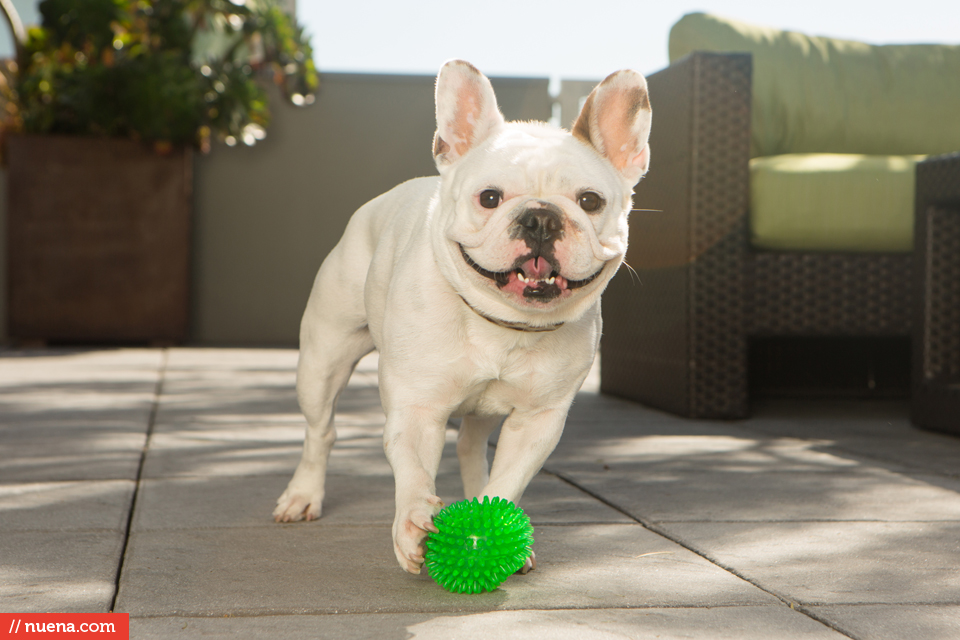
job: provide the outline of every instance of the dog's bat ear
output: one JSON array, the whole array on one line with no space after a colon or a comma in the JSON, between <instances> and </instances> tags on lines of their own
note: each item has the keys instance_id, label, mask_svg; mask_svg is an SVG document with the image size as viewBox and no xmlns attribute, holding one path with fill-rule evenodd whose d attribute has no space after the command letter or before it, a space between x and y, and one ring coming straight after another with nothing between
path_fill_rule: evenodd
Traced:
<instances>
[{"instance_id":1,"label":"dog's bat ear","mask_svg":"<svg viewBox=\"0 0 960 640\"><path fill-rule=\"evenodd\" d=\"M454 163L471 149L483 142L492 132L504 123L504 119L498 108L493 89L488 79L469 63L461 60L451 60L442 67L438 75L436 85L436 110L437 130L434 140L433 152L438 167L442 168Z\"/></svg>"},{"instance_id":2,"label":"dog's bat ear","mask_svg":"<svg viewBox=\"0 0 960 640\"><path fill-rule=\"evenodd\" d=\"M610 161L613 165L631 184L635 184L648 170L650 158L649 137L652 113L645 78L633 70L622 70L610 75L590 93L573 127L573 135L590 145Z\"/></svg>"}]
</instances>

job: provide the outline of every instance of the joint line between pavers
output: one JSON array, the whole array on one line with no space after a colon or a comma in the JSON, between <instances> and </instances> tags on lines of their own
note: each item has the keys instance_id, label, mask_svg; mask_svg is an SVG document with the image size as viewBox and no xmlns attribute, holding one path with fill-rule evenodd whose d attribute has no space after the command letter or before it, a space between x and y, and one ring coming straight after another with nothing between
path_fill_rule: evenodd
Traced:
<instances>
[{"instance_id":1,"label":"joint line between pavers","mask_svg":"<svg viewBox=\"0 0 960 640\"><path fill-rule=\"evenodd\" d=\"M131 497L115 579L114 592L109 611L114 613L116 606L127 552L131 535L134 516L137 507L147 452L151 444L158 413L168 366L169 350L165 347L161 352L161 361L159 366L152 405L148 419L144 442L138 464L133 493Z\"/></svg>"},{"instance_id":2,"label":"joint line between pavers","mask_svg":"<svg viewBox=\"0 0 960 640\"><path fill-rule=\"evenodd\" d=\"M841 634L845 635L853 640L864 640L861 636L857 635L850 631L840 627L837 623L817 614L812 608L800 605L797 605L795 610Z\"/></svg>"},{"instance_id":3,"label":"joint line between pavers","mask_svg":"<svg viewBox=\"0 0 960 640\"><path fill-rule=\"evenodd\" d=\"M785 596L765 587L733 568L726 565L702 551L673 535L667 530L634 514L604 497L586 488L564 474L544 467L543 471L556 477L573 487L633 520L646 529L684 548L723 570L752 585L758 589L776 598L791 609L833 630L854 640L861 640L847 631L838 628L832 623L817 616L808 611L799 603L793 601Z\"/></svg>"}]
</instances>

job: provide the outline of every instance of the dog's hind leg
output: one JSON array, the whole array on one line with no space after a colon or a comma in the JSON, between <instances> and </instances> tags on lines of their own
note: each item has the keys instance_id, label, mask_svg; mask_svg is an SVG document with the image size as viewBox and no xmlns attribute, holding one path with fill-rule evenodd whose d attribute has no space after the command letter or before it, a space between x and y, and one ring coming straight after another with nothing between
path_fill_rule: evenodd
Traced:
<instances>
[{"instance_id":1,"label":"dog's hind leg","mask_svg":"<svg viewBox=\"0 0 960 640\"><path fill-rule=\"evenodd\" d=\"M335 331L301 345L297 376L297 393L300 406L307 421L306 435L301 460L287 488L278 500L273 515L277 523L319 519L325 491L325 478L328 459L336 438L334 419L336 403L358 360L374 348L368 331L365 327L346 335Z\"/></svg>"},{"instance_id":2,"label":"dog's hind leg","mask_svg":"<svg viewBox=\"0 0 960 640\"><path fill-rule=\"evenodd\" d=\"M375 347L368 327L362 297L355 292L362 291L362 277L366 270L350 269L348 261L343 258L344 253L359 252L342 241L324 262L318 274L301 323L300 348L297 376L297 394L300 407L307 421L307 426L302 458L287 488L278 500L273 516L278 523L320 518L328 458L336 437L333 421L337 400L358 361Z\"/></svg>"},{"instance_id":3,"label":"dog's hind leg","mask_svg":"<svg viewBox=\"0 0 960 640\"><path fill-rule=\"evenodd\" d=\"M469 500L480 495L489 480L489 464L488 460L489 438L491 434L503 421L503 416L482 416L468 415L463 418L458 435L457 446L457 452L464 489L465 498Z\"/></svg>"}]
</instances>

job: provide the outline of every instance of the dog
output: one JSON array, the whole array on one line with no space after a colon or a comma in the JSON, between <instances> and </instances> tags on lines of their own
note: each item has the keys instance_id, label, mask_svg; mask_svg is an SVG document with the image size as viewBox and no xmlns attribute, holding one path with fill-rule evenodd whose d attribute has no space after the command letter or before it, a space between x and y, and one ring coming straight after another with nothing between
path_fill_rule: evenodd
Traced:
<instances>
[{"instance_id":1,"label":"dog","mask_svg":"<svg viewBox=\"0 0 960 640\"><path fill-rule=\"evenodd\" d=\"M468 62L453 59L442 67L436 80L436 130L432 150L440 176L409 180L361 207L350 220L341 239L319 268L301 323L297 399L308 424L302 457L273 514L278 523L320 518L328 458L336 437L333 422L336 401L360 358L377 349L381 400L385 414L384 449L395 476L396 511L392 530L395 555L402 569L418 575L424 562L424 542L443 503L436 495L435 481L450 417L462 417L456 448L466 497L499 496L516 504L561 437L569 407L592 366L601 336L600 295L620 266L626 251L633 188L649 168L651 109L644 76L630 69L611 74L591 92L570 132L539 122L505 122L489 80ZM498 426L501 430L492 465L488 465L488 439ZM532 555L522 572L536 566Z\"/></svg>"}]
</instances>

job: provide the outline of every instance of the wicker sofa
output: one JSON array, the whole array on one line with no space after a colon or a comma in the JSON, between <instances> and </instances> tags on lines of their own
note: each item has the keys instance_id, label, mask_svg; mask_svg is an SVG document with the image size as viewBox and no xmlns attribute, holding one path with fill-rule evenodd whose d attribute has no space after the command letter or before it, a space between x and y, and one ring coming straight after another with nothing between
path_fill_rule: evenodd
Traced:
<instances>
[{"instance_id":1,"label":"wicker sofa","mask_svg":"<svg viewBox=\"0 0 960 640\"><path fill-rule=\"evenodd\" d=\"M703 37L703 49L675 55L675 34L671 32L672 65L648 78L655 117L651 143L655 156L649 173L637 188L627 261L637 274L626 271L613 280L604 298L604 336L601 347L601 390L689 417L740 418L749 414L748 345L760 336L911 336L916 324L917 296L912 211L907 211L910 236L894 250L839 246L783 248L757 246L751 215L751 173L762 153L771 153L770 135L786 138L797 148L773 149L773 153L937 154L960 148L960 74L946 75L947 97L933 96L932 119L952 109L953 116L940 122L945 134L917 142L897 140L892 149L857 148L856 136L843 129L821 137L829 148L810 148L816 132L803 136L808 121L802 111L789 123L775 121L792 105L762 103L771 97L770 82L779 82L812 55L816 65L843 64L841 49L850 44L860 56L865 45L765 30L700 14L685 17L687 44L702 24L709 30L720 23L722 38ZM877 114L862 96L843 105L839 123L854 130L868 117L882 122L867 125L883 130L912 115L901 110ZM877 47L882 55L877 83L887 82L891 64L902 51ZM778 69L766 49L785 46L795 61ZM960 65L960 47L939 47L948 65ZM939 185L935 198L946 197L953 187ZM924 102L913 95L906 111ZM832 87L842 91L848 82L843 78ZM956 88L956 103L943 105L949 99ZM917 202L929 197L917 192Z\"/></svg>"}]
</instances>

